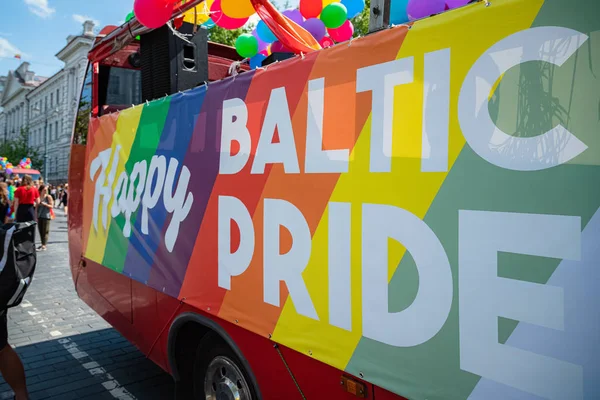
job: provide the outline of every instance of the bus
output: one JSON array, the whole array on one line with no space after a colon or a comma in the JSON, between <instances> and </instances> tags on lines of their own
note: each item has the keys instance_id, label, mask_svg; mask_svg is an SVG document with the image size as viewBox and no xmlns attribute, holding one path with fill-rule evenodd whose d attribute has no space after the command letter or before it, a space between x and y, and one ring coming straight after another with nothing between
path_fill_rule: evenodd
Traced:
<instances>
[{"instance_id":1,"label":"bus","mask_svg":"<svg viewBox=\"0 0 600 400\"><path fill-rule=\"evenodd\" d=\"M400 26L385 26L353 40L249 69L231 47L208 42L206 31L185 25L177 36L169 28L145 29L134 19L121 26L105 28L92 48L75 124L70 159L69 238L71 271L78 296L175 379L178 399L522 399L599 399L600 319L600 150L598 108L600 101L600 21L599 2L588 0L483 0ZM372 19L380 18L386 2L372 1Z\"/></svg>"}]
</instances>

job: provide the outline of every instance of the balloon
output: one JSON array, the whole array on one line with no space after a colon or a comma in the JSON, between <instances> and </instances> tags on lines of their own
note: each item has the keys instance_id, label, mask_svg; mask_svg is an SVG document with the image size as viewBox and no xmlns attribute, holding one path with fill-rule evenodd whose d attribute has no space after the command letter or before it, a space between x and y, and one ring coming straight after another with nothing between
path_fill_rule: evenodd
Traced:
<instances>
[{"instance_id":1,"label":"balloon","mask_svg":"<svg viewBox=\"0 0 600 400\"><path fill-rule=\"evenodd\" d=\"M319 42L322 47L325 48L333 46L335 44L333 40L330 37L326 36L322 38L320 42Z\"/></svg>"},{"instance_id":2,"label":"balloon","mask_svg":"<svg viewBox=\"0 0 600 400\"><path fill-rule=\"evenodd\" d=\"M207 28L207 29L211 29L212 28L216 25L213 20L209 18L206 22L201 25Z\"/></svg>"},{"instance_id":3,"label":"balloon","mask_svg":"<svg viewBox=\"0 0 600 400\"><path fill-rule=\"evenodd\" d=\"M183 14L185 22L193 24L205 24L210 18L210 9L213 3L213 0L205 0L204 2L190 10L189 10Z\"/></svg>"},{"instance_id":4,"label":"balloon","mask_svg":"<svg viewBox=\"0 0 600 400\"><path fill-rule=\"evenodd\" d=\"M357 16L364 10L365 6L365 0L342 0L341 2L347 9L348 18L350 19L355 17ZM392 0L392 4L393 2L395 0Z\"/></svg>"},{"instance_id":5,"label":"balloon","mask_svg":"<svg viewBox=\"0 0 600 400\"><path fill-rule=\"evenodd\" d=\"M291 53L292 51L284 46L281 42L277 41L276 41L272 43L271 48L271 52L273 53L280 52L287 53Z\"/></svg>"},{"instance_id":6,"label":"balloon","mask_svg":"<svg viewBox=\"0 0 600 400\"><path fill-rule=\"evenodd\" d=\"M258 41L253 35L249 33L239 35L235 42L235 48L239 55L245 58L249 58L255 56L258 51Z\"/></svg>"},{"instance_id":7,"label":"balloon","mask_svg":"<svg viewBox=\"0 0 600 400\"><path fill-rule=\"evenodd\" d=\"M341 42L346 41L351 39L354 32L354 27L350 20L346 20L343 25L338 28L332 29L328 29L329 36L337 42Z\"/></svg>"},{"instance_id":8,"label":"balloon","mask_svg":"<svg viewBox=\"0 0 600 400\"><path fill-rule=\"evenodd\" d=\"M414 20L430 16L431 15L440 13L444 11L446 4L446 0L409 0L407 7L407 13L410 20Z\"/></svg>"},{"instance_id":9,"label":"balloon","mask_svg":"<svg viewBox=\"0 0 600 400\"><path fill-rule=\"evenodd\" d=\"M257 40L258 44L258 50L259 52L267 48L269 44L269 43L262 41L260 38L255 28L251 33Z\"/></svg>"},{"instance_id":10,"label":"balloon","mask_svg":"<svg viewBox=\"0 0 600 400\"><path fill-rule=\"evenodd\" d=\"M282 14L299 25L303 25L304 19L302 15L298 9L290 9L283 11L283 13Z\"/></svg>"},{"instance_id":11,"label":"balloon","mask_svg":"<svg viewBox=\"0 0 600 400\"><path fill-rule=\"evenodd\" d=\"M347 10L345 6L340 3L331 3L322 10L320 17L326 27L332 29L340 27L347 19Z\"/></svg>"},{"instance_id":12,"label":"balloon","mask_svg":"<svg viewBox=\"0 0 600 400\"><path fill-rule=\"evenodd\" d=\"M257 68L262 67L262 62L268 57L261 53L258 53L250 59L250 66L252 69L256 69Z\"/></svg>"},{"instance_id":13,"label":"balloon","mask_svg":"<svg viewBox=\"0 0 600 400\"><path fill-rule=\"evenodd\" d=\"M125 22L129 22L131 20L135 17L134 11L131 11L126 17Z\"/></svg>"},{"instance_id":14,"label":"balloon","mask_svg":"<svg viewBox=\"0 0 600 400\"><path fill-rule=\"evenodd\" d=\"M449 9L453 9L456 8L461 7L469 3L472 0L446 0L446 4Z\"/></svg>"},{"instance_id":15,"label":"balloon","mask_svg":"<svg viewBox=\"0 0 600 400\"><path fill-rule=\"evenodd\" d=\"M317 18L323 9L322 0L300 0L299 8L300 12L304 18L308 19L311 18Z\"/></svg>"},{"instance_id":16,"label":"balloon","mask_svg":"<svg viewBox=\"0 0 600 400\"><path fill-rule=\"evenodd\" d=\"M264 22L263 20L259 21L256 27L256 31L258 35L259 38L263 41L267 43L271 43L277 40L277 38Z\"/></svg>"},{"instance_id":17,"label":"balloon","mask_svg":"<svg viewBox=\"0 0 600 400\"><path fill-rule=\"evenodd\" d=\"M409 20L407 12L407 7L409 0L391 0L390 19L390 23L393 25L398 25L403 24L408 22Z\"/></svg>"},{"instance_id":18,"label":"balloon","mask_svg":"<svg viewBox=\"0 0 600 400\"><path fill-rule=\"evenodd\" d=\"M223 13L229 17L238 19L243 18L247 18L254 14L255 10L250 0L221 0L221 5Z\"/></svg>"},{"instance_id":19,"label":"balloon","mask_svg":"<svg viewBox=\"0 0 600 400\"><path fill-rule=\"evenodd\" d=\"M232 18L224 14L221 8L221 0L214 0L210 10L211 10L211 18L216 25L222 28L231 30L241 28L248 20L248 18Z\"/></svg>"},{"instance_id":20,"label":"balloon","mask_svg":"<svg viewBox=\"0 0 600 400\"><path fill-rule=\"evenodd\" d=\"M318 41L324 37L326 32L326 28L324 24L320 19L316 18L310 18L305 21L302 25L303 28L313 35L314 38Z\"/></svg>"},{"instance_id":21,"label":"balloon","mask_svg":"<svg viewBox=\"0 0 600 400\"><path fill-rule=\"evenodd\" d=\"M152 29L161 27L169 21L173 12L173 3L167 0L135 0L134 5L134 13L138 21L145 26Z\"/></svg>"},{"instance_id":22,"label":"balloon","mask_svg":"<svg viewBox=\"0 0 600 400\"><path fill-rule=\"evenodd\" d=\"M10 174L14 173L13 172L12 168L7 168L6 171L6 173L10 175Z\"/></svg>"}]
</instances>

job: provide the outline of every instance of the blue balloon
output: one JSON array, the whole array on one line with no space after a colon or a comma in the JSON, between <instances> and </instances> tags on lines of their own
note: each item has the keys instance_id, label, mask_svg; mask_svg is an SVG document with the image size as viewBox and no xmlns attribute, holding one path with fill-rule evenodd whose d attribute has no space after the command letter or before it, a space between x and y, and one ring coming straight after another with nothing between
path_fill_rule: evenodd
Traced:
<instances>
[{"instance_id":1,"label":"blue balloon","mask_svg":"<svg viewBox=\"0 0 600 400\"><path fill-rule=\"evenodd\" d=\"M272 32L266 24L262 20L257 23L256 30L257 34L262 41L267 43L271 43L277 40L277 38Z\"/></svg>"},{"instance_id":2,"label":"blue balloon","mask_svg":"<svg viewBox=\"0 0 600 400\"><path fill-rule=\"evenodd\" d=\"M266 59L267 58L265 55L258 53L260 54L257 54L251 58L250 59L250 65L251 69L255 69L261 67L262 67L262 61Z\"/></svg>"},{"instance_id":3,"label":"blue balloon","mask_svg":"<svg viewBox=\"0 0 600 400\"><path fill-rule=\"evenodd\" d=\"M409 0L391 0L390 21L391 24L396 25L407 23L409 20L407 12L407 8Z\"/></svg>"},{"instance_id":4,"label":"blue balloon","mask_svg":"<svg viewBox=\"0 0 600 400\"><path fill-rule=\"evenodd\" d=\"M202 26L207 27L205 28L210 29L212 28L216 25L213 20L209 18L207 21L202 24Z\"/></svg>"},{"instance_id":5,"label":"blue balloon","mask_svg":"<svg viewBox=\"0 0 600 400\"><path fill-rule=\"evenodd\" d=\"M365 1L363 0L341 0L341 4L345 6L347 10L347 14L348 18L349 19L353 18L357 16L364 10L365 6Z\"/></svg>"}]
</instances>

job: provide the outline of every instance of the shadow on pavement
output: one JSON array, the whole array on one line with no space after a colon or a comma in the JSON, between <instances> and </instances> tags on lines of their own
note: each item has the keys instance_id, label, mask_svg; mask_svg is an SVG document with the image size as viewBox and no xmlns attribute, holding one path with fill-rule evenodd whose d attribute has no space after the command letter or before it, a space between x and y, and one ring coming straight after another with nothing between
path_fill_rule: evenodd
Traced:
<instances>
[{"instance_id":1,"label":"shadow on pavement","mask_svg":"<svg viewBox=\"0 0 600 400\"><path fill-rule=\"evenodd\" d=\"M59 399L63 400L76 399L173 399L174 387L172 378L140 352L117 332L113 329L102 330L50 340L15 348L25 366L31 400L46 399ZM0 399L12 399L12 393L4 380L0 378Z\"/></svg>"}]
</instances>

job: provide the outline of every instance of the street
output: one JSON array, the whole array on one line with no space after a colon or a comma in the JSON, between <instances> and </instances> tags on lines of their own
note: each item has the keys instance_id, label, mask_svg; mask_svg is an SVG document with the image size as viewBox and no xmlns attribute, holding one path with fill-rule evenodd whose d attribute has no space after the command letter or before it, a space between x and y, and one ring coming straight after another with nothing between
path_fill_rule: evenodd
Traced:
<instances>
[{"instance_id":1,"label":"street","mask_svg":"<svg viewBox=\"0 0 600 400\"><path fill-rule=\"evenodd\" d=\"M174 390L172 378L149 360L76 296L68 264L68 250L66 217L60 209L52 225L47 251L38 253L37 267L33 282L21 305L8 311L9 342L16 350L25 365L31 400L46 399L171 399ZM0 377L0 399L13 399L13 392Z\"/></svg>"}]
</instances>

